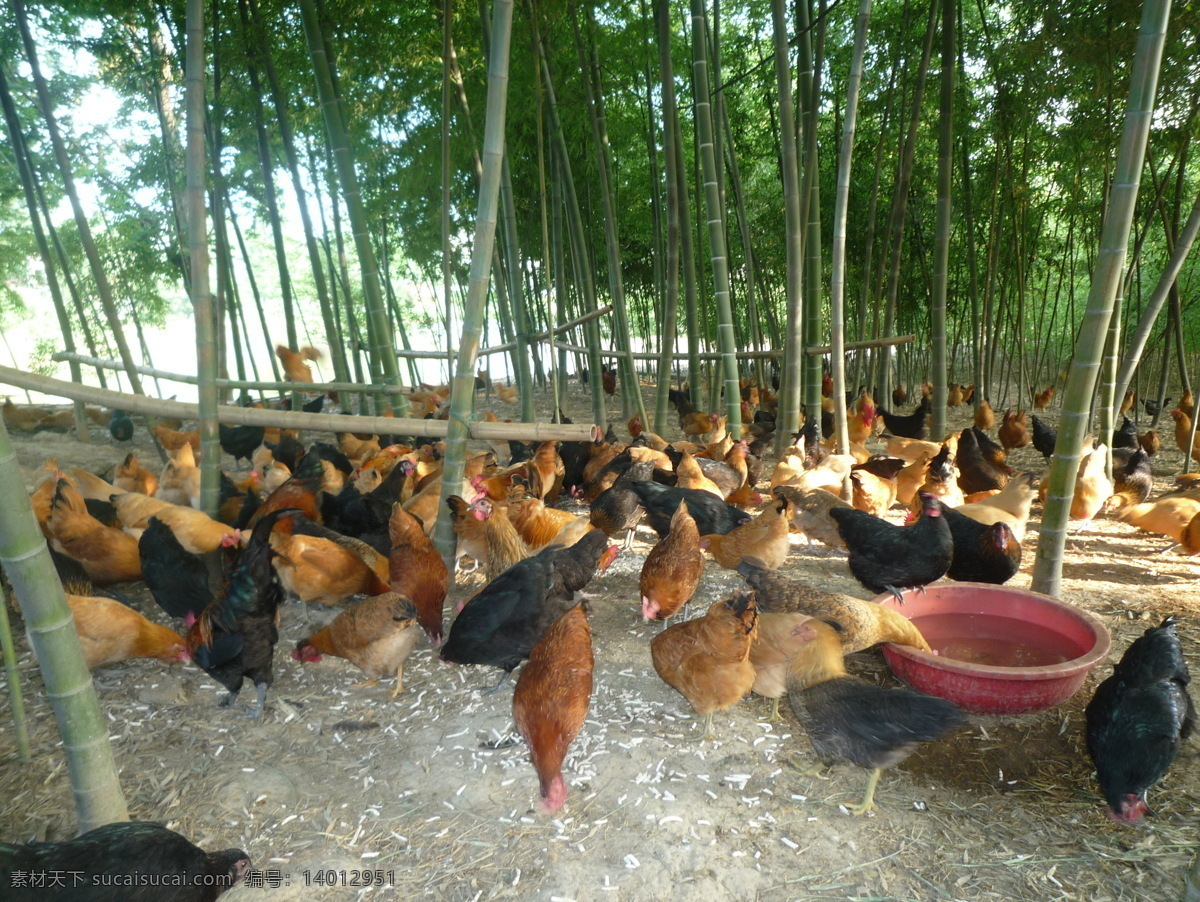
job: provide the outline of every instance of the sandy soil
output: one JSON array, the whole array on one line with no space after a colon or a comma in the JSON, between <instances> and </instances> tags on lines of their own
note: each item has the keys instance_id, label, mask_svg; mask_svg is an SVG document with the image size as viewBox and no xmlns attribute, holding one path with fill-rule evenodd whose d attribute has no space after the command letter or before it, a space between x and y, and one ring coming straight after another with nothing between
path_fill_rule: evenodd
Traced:
<instances>
[{"instance_id":1,"label":"sandy soil","mask_svg":"<svg viewBox=\"0 0 1200 902\"><path fill-rule=\"evenodd\" d=\"M817 760L796 721L766 722L767 702L753 696L715 718L716 740L705 742L688 703L659 680L652 668L648 643L659 627L641 623L636 580L654 534L643 527L637 544L590 586L597 682L590 714L564 768L571 795L560 819L536 813L537 781L523 745L495 750L480 745L511 731L511 686L486 697L476 687L495 681L495 671L444 666L427 645L417 648L406 671L407 692L392 702L389 683L356 689L362 673L338 658L302 667L286 653L306 632L297 603L287 604L266 718L257 726L215 706L222 690L199 669L138 660L95 673L132 816L162 821L208 848L241 846L260 868L276 868L279 886L239 887L223 898L242 900L396 898L396 892L441 899L640 900L695 898L877 900L1178 900L1196 846L1200 780L1192 742L1150 800L1158 814L1134 829L1113 825L1097 792L1083 740L1083 707L1109 666L1098 668L1075 698L1051 711L1017 718L971 717L970 726L947 740L926 745L882 779L875 814L853 818L840 805L860 798L867 774L844 764L819 777L804 774ZM1184 615L1180 634L1195 666L1200 602L1193 560L1160 552L1169 542L1105 519L1069 538L1062 597L1099 615L1113 632L1116 654L1168 611ZM58 732L28 645L19 638L20 669L35 747L33 766L17 764L12 729L0 731L0 839L69 836L75 822ZM124 455L102 429L87 446L57 434L17 438L19 460L29 474L51 453L63 463L104 469ZM807 551L798 537L784 571L825 589L869 597L849 575L843 555ZM709 561L693 615L743 583ZM896 685L877 649L852 656L852 672L885 685ZM1167 432L1154 468L1160 489L1167 486L1182 461ZM165 619L140 584L116 588L152 619ZM1032 530L1016 585L1028 587L1037 533ZM363 869L382 869L385 887L348 886ZM1014 453L1011 463L1042 471L1042 457L1029 449ZM460 576L451 605L474 590L473 576ZM0 724L10 719L7 687L0 694ZM315 874L334 871L334 886L313 886ZM951 420L959 428L968 420L963 407Z\"/></svg>"}]
</instances>

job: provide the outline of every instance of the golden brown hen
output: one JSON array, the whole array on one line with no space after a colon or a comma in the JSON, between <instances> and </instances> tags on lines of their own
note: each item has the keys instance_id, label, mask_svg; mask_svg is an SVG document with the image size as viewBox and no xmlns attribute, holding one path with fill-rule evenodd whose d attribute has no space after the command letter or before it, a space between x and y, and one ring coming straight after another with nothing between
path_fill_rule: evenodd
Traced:
<instances>
[{"instance_id":1,"label":"golden brown hen","mask_svg":"<svg viewBox=\"0 0 1200 902\"><path fill-rule=\"evenodd\" d=\"M300 640L292 653L293 659L306 663L319 662L322 655L330 655L350 661L374 680L395 673L397 682L392 698L403 692L403 667L419 637L416 608L411 600L397 593L392 592L365 599L341 612L329 625L305 639Z\"/></svg>"},{"instance_id":2,"label":"golden brown hen","mask_svg":"<svg viewBox=\"0 0 1200 902\"><path fill-rule=\"evenodd\" d=\"M646 557L640 576L640 590L643 616L645 620L665 620L676 613L692 599L704 569L704 557L699 546L699 533L695 522L688 510L686 501L682 501L672 516L669 534L658 542Z\"/></svg>"},{"instance_id":3,"label":"golden brown hen","mask_svg":"<svg viewBox=\"0 0 1200 902\"><path fill-rule=\"evenodd\" d=\"M789 530L791 519L790 501L786 496L775 499L756 519L737 527L727 534L712 534L701 537L700 545L711 552L714 558L726 569L735 569L745 556L753 556L761 560L772 569L782 566L790 549Z\"/></svg>"}]
</instances>

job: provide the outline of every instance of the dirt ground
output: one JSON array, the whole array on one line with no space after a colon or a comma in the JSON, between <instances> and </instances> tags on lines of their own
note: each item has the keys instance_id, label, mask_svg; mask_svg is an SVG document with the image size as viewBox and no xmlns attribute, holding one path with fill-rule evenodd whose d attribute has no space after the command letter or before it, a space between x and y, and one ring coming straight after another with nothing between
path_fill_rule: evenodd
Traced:
<instances>
[{"instance_id":1,"label":"dirt ground","mask_svg":"<svg viewBox=\"0 0 1200 902\"><path fill-rule=\"evenodd\" d=\"M269 876L262 887L238 886L228 900L332 900L418 896L452 900L655 900L683 898L878 900L1178 900L1199 840L1200 779L1193 740L1149 800L1158 814L1132 829L1110 822L1095 784L1083 739L1083 707L1109 666L1096 669L1075 698L1045 713L1009 718L971 716L970 726L944 741L927 744L881 780L874 814L853 818L840 805L860 799L867 773L847 765L810 777L816 758L796 721L767 722L768 703L753 695L715 719L716 740L705 742L689 704L655 676L648 645L659 626L641 623L637 579L654 535L644 526L634 547L589 586L596 664L592 711L564 766L570 797L559 819L536 813L537 781L523 744L496 750L480 746L512 731L511 686L486 697L476 688L495 681L495 670L442 665L428 644L417 647L406 670L406 692L392 702L390 680L374 688L354 688L362 673L338 658L302 667L287 652L306 632L297 602L286 605L266 717L259 726L214 707L223 690L196 667L136 660L95 672L132 817L161 821L207 848L242 846ZM1113 633L1114 657L1166 612L1183 615L1180 633L1193 666L1199 666L1197 563L1164 550L1170 541L1103 519L1069 537L1062 597L1097 614ZM28 644L18 636L20 671L34 744L33 765L17 763L6 685L0 695L0 839L61 838L74 832L74 816L60 737ZM16 438L27 476L51 453L63 464L105 469L125 455L101 429L87 446L59 434ZM797 536L785 573L831 591L870 596L849 576L844 555L812 551ZM709 562L692 614L743 584L739 577ZM877 649L851 656L851 670L868 680L897 686ZM1157 488L1166 488L1182 462L1165 422L1163 450L1154 460ZM115 587L145 614L166 621L141 584ZM1028 587L1038 534L1030 529L1015 586ZM1009 462L1041 473L1043 460L1032 448L1014 452ZM382 871L383 887L351 886L363 870ZM475 577L460 575L450 605L473 591ZM136 443L147 463L155 459L141 430ZM965 407L950 422L959 429L969 421ZM571 410L583 414L586 400L574 395Z\"/></svg>"}]
</instances>

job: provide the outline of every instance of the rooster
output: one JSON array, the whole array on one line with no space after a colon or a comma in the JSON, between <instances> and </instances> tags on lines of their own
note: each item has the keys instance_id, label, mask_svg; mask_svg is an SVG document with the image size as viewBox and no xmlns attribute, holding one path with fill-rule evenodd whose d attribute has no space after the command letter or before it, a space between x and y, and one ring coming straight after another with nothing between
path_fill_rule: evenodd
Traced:
<instances>
[{"instance_id":1,"label":"rooster","mask_svg":"<svg viewBox=\"0 0 1200 902\"><path fill-rule=\"evenodd\" d=\"M297 352L283 345L276 345L275 352L283 366L286 381L310 383L314 381L311 369L306 361L313 360L319 360L322 356L320 351L312 347L303 347Z\"/></svg>"}]
</instances>

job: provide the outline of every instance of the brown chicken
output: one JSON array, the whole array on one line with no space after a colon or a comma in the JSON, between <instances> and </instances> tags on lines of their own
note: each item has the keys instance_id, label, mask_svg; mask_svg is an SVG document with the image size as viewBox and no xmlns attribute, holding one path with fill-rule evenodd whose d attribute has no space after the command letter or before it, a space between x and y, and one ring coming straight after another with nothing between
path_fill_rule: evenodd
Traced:
<instances>
[{"instance_id":1,"label":"brown chicken","mask_svg":"<svg viewBox=\"0 0 1200 902\"><path fill-rule=\"evenodd\" d=\"M1183 544L1185 531L1189 524L1200 511L1200 500L1184 496L1170 496L1156 501L1130 505L1125 507L1114 515L1116 519L1145 531L1170 537L1174 542Z\"/></svg>"},{"instance_id":2,"label":"brown chicken","mask_svg":"<svg viewBox=\"0 0 1200 902\"><path fill-rule=\"evenodd\" d=\"M933 455L923 452L917 459L903 468L896 476L896 502L906 507L911 505L917 492L927 480Z\"/></svg>"},{"instance_id":3,"label":"brown chicken","mask_svg":"<svg viewBox=\"0 0 1200 902\"><path fill-rule=\"evenodd\" d=\"M324 537L289 534L291 518L285 517L280 520L270 538L271 546L274 551L271 561L284 588L306 603L312 601L327 605L335 605L356 594L375 596L388 593L389 585L352 550Z\"/></svg>"},{"instance_id":4,"label":"brown chicken","mask_svg":"<svg viewBox=\"0 0 1200 902\"><path fill-rule=\"evenodd\" d=\"M1190 415L1179 407L1171 411L1171 415L1175 422L1174 436L1178 449L1185 454L1185 467L1190 467L1192 460L1200 462L1200 431L1196 438L1192 440L1192 420ZM1191 440L1191 453L1187 454L1189 440Z\"/></svg>"},{"instance_id":5,"label":"brown chicken","mask_svg":"<svg viewBox=\"0 0 1200 902\"><path fill-rule=\"evenodd\" d=\"M594 660L586 605L581 603L570 608L551 625L534 646L515 686L513 698L513 714L516 727L530 749L531 760L538 775L543 813L552 814L561 808L567 796L567 789L561 771L568 747L582 728L589 708L593 685Z\"/></svg>"},{"instance_id":6,"label":"brown chicken","mask_svg":"<svg viewBox=\"0 0 1200 902\"><path fill-rule=\"evenodd\" d=\"M503 507L495 507L487 498L480 498L470 505L459 496L451 496L447 500L455 533L459 536L458 556L467 555L484 566L486 579L490 582L514 564L531 556L532 552L521 537Z\"/></svg>"},{"instance_id":7,"label":"brown chicken","mask_svg":"<svg viewBox=\"0 0 1200 902\"><path fill-rule=\"evenodd\" d=\"M1105 468L1107 447L1102 443L1097 445L1081 465L1077 478L1070 511L1071 519L1081 520L1085 526L1099 513L1113 492L1113 481L1106 475Z\"/></svg>"},{"instance_id":8,"label":"brown chicken","mask_svg":"<svg viewBox=\"0 0 1200 902\"><path fill-rule=\"evenodd\" d=\"M850 475L852 486L852 503L855 508L880 517L887 512L898 499L898 483L893 479L883 478L867 470L853 470Z\"/></svg>"},{"instance_id":9,"label":"brown chicken","mask_svg":"<svg viewBox=\"0 0 1200 902\"><path fill-rule=\"evenodd\" d=\"M6 426L10 431L25 432L35 432L42 418L48 414L48 409L44 407L19 406L14 404L10 398L6 398L2 410L2 414Z\"/></svg>"},{"instance_id":10,"label":"brown chicken","mask_svg":"<svg viewBox=\"0 0 1200 902\"><path fill-rule=\"evenodd\" d=\"M116 489L125 492L134 492L154 497L158 484L158 479L153 473L142 467L136 454L131 452L117 468L114 473L113 484Z\"/></svg>"},{"instance_id":11,"label":"brown chicken","mask_svg":"<svg viewBox=\"0 0 1200 902\"><path fill-rule=\"evenodd\" d=\"M31 493L30 498L35 517L47 539L50 535L47 523L50 517L52 501L57 491L59 479L66 479L70 485L77 487L74 479L58 469L57 459L49 456L35 473L33 480L34 489Z\"/></svg>"},{"instance_id":12,"label":"brown chicken","mask_svg":"<svg viewBox=\"0 0 1200 902\"><path fill-rule=\"evenodd\" d=\"M185 506L174 505L136 493L124 493L113 496L112 502L123 525L128 530L140 530L146 527L151 517L157 517L167 525L185 550L195 554L204 554L221 547L232 547L240 541L241 535L239 530L210 518L201 511Z\"/></svg>"},{"instance_id":13,"label":"brown chicken","mask_svg":"<svg viewBox=\"0 0 1200 902\"><path fill-rule=\"evenodd\" d=\"M1139 446L1146 452L1147 456L1152 457L1156 455L1160 448L1160 440L1158 434L1153 430L1149 430L1138 437Z\"/></svg>"},{"instance_id":14,"label":"brown chicken","mask_svg":"<svg viewBox=\"0 0 1200 902\"><path fill-rule=\"evenodd\" d=\"M1023 541L1031 507L1036 494L1033 485L1036 476L1031 472L1026 471L1014 476L1003 489L986 499L965 504L955 508L958 512L986 525L1002 522L1010 528L1018 542Z\"/></svg>"},{"instance_id":15,"label":"brown chicken","mask_svg":"<svg viewBox=\"0 0 1200 902\"><path fill-rule=\"evenodd\" d=\"M199 469L195 464L194 456L189 445L184 445L173 454L173 459L167 461L160 476L155 497L173 504L186 505L199 509L200 505L200 486L201 474Z\"/></svg>"},{"instance_id":16,"label":"brown chicken","mask_svg":"<svg viewBox=\"0 0 1200 902\"><path fill-rule=\"evenodd\" d=\"M705 491L724 499L724 494L718 485L704 474L694 456L685 451L676 469L676 487Z\"/></svg>"},{"instance_id":17,"label":"brown chicken","mask_svg":"<svg viewBox=\"0 0 1200 902\"><path fill-rule=\"evenodd\" d=\"M863 390L847 412L849 438L852 444L864 444L873 433L877 411L872 397Z\"/></svg>"},{"instance_id":18,"label":"brown chicken","mask_svg":"<svg viewBox=\"0 0 1200 902\"><path fill-rule=\"evenodd\" d=\"M164 449L169 452L178 451L183 445L189 445L195 455L200 453L200 438L198 430L180 431L174 430L162 425L155 425L151 430Z\"/></svg>"},{"instance_id":19,"label":"brown chicken","mask_svg":"<svg viewBox=\"0 0 1200 902\"><path fill-rule=\"evenodd\" d=\"M718 414L699 411L681 417L681 429L686 436L701 436L706 435L716 428L719 422Z\"/></svg>"},{"instance_id":20,"label":"brown chicken","mask_svg":"<svg viewBox=\"0 0 1200 902\"><path fill-rule=\"evenodd\" d=\"M1047 387L1044 391L1038 392L1031 391L1035 410L1046 410L1053 398L1056 388L1052 385Z\"/></svg>"},{"instance_id":21,"label":"brown chicken","mask_svg":"<svg viewBox=\"0 0 1200 902\"><path fill-rule=\"evenodd\" d=\"M319 662L324 654L348 660L365 672L373 681L395 673L397 684L390 697L394 698L403 691L403 668L419 637L417 609L411 600L394 591L363 600L340 613L329 625L305 639L299 641L292 653L293 659L306 663Z\"/></svg>"},{"instance_id":22,"label":"brown chicken","mask_svg":"<svg viewBox=\"0 0 1200 902\"><path fill-rule=\"evenodd\" d=\"M947 398L947 407L957 407L963 405L963 390L961 384L954 383L950 383L948 387Z\"/></svg>"},{"instance_id":23,"label":"brown chicken","mask_svg":"<svg viewBox=\"0 0 1200 902\"><path fill-rule=\"evenodd\" d=\"M309 453L302 458L295 471L285 482L267 496L255 513L250 522L251 527L268 514L280 510L293 508L302 512L310 520L318 524L324 522L320 511L324 473L321 457L314 453Z\"/></svg>"},{"instance_id":24,"label":"brown chicken","mask_svg":"<svg viewBox=\"0 0 1200 902\"><path fill-rule=\"evenodd\" d=\"M727 569L735 569L745 556L752 556L761 560L771 569L776 569L783 564L790 549L789 528L791 520L790 501L785 497L775 499L756 519L739 526L726 534L712 534L701 537L700 547L710 551L719 564Z\"/></svg>"},{"instance_id":25,"label":"brown chicken","mask_svg":"<svg viewBox=\"0 0 1200 902\"><path fill-rule=\"evenodd\" d=\"M839 593L830 593L793 580L763 567L759 561L748 559L737 569L754 591L760 614L775 613L795 613L835 620L841 628L839 634L845 653L849 654L885 642L892 642L930 651L929 645L909 619L894 609Z\"/></svg>"},{"instance_id":26,"label":"brown chicken","mask_svg":"<svg viewBox=\"0 0 1200 902\"><path fill-rule=\"evenodd\" d=\"M1200 512L1189 521L1185 528L1180 543L1182 553L1189 556L1194 556L1200 553Z\"/></svg>"},{"instance_id":27,"label":"brown chicken","mask_svg":"<svg viewBox=\"0 0 1200 902\"><path fill-rule=\"evenodd\" d=\"M71 609L88 668L92 669L133 658L155 658L165 663L174 663L189 660L184 638L169 628L152 622L132 608L110 598L67 595L67 601Z\"/></svg>"},{"instance_id":28,"label":"brown chicken","mask_svg":"<svg viewBox=\"0 0 1200 902\"><path fill-rule=\"evenodd\" d=\"M137 540L121 530L106 526L88 514L84 498L64 478L57 482L47 526L51 537L50 544L56 550L73 558L81 563L94 583L102 586L139 579L142 575Z\"/></svg>"},{"instance_id":29,"label":"brown chicken","mask_svg":"<svg viewBox=\"0 0 1200 902\"><path fill-rule=\"evenodd\" d=\"M669 534L655 545L646 557L640 576L640 591L643 617L645 621L666 619L672 616L691 600L698 586L704 567L704 557L700 549L698 530L684 500L672 515Z\"/></svg>"},{"instance_id":30,"label":"brown chicken","mask_svg":"<svg viewBox=\"0 0 1200 902\"><path fill-rule=\"evenodd\" d=\"M1031 441L1028 422L1028 414L1024 411L1013 412L1010 407L1003 415L1002 421L997 434L1000 442L1006 450L1026 447Z\"/></svg>"},{"instance_id":31,"label":"brown chicken","mask_svg":"<svg viewBox=\"0 0 1200 902\"><path fill-rule=\"evenodd\" d=\"M431 541L425 534L419 521L398 503L394 503L389 521L389 535L392 548L389 555L389 573L391 589L415 603L419 623L434 644L438 645L442 642L444 603L449 585L449 575L445 564Z\"/></svg>"},{"instance_id":32,"label":"brown chicken","mask_svg":"<svg viewBox=\"0 0 1200 902\"><path fill-rule=\"evenodd\" d=\"M1136 401L1136 393L1132 388L1126 391L1119 409L1119 413L1123 415L1129 412L1133 407Z\"/></svg>"},{"instance_id":33,"label":"brown chicken","mask_svg":"<svg viewBox=\"0 0 1200 902\"><path fill-rule=\"evenodd\" d=\"M559 443L555 441L547 441L539 445L530 464L531 474L531 493L540 500L545 499L548 494L553 493L556 497L566 470L557 450Z\"/></svg>"},{"instance_id":34,"label":"brown chicken","mask_svg":"<svg viewBox=\"0 0 1200 902\"><path fill-rule=\"evenodd\" d=\"M302 348L297 352L283 345L276 345L275 352L282 364L286 381L310 383L314 381L311 369L306 361L321 359L322 355L320 351L312 347L307 346Z\"/></svg>"},{"instance_id":35,"label":"brown chicken","mask_svg":"<svg viewBox=\"0 0 1200 902\"><path fill-rule=\"evenodd\" d=\"M704 739L711 739L713 712L732 707L750 691L755 679L754 667L749 658L750 649L757 632L757 614L753 593L738 593L728 600L715 602L703 617L671 625L651 641L651 650L654 667L661 678L689 701L697 714L706 716Z\"/></svg>"},{"instance_id":36,"label":"brown chicken","mask_svg":"<svg viewBox=\"0 0 1200 902\"><path fill-rule=\"evenodd\" d=\"M975 427L981 430L990 430L995 425L995 414L988 401L984 399L977 408L974 415L974 423Z\"/></svg>"},{"instance_id":37,"label":"brown chicken","mask_svg":"<svg viewBox=\"0 0 1200 902\"><path fill-rule=\"evenodd\" d=\"M1176 409L1180 410L1190 418L1194 416L1194 402L1191 388L1185 389Z\"/></svg>"},{"instance_id":38,"label":"brown chicken","mask_svg":"<svg viewBox=\"0 0 1200 902\"><path fill-rule=\"evenodd\" d=\"M493 386L499 399L506 403L516 403L519 399L519 394L518 389L514 386L506 386L497 383Z\"/></svg>"},{"instance_id":39,"label":"brown chicken","mask_svg":"<svg viewBox=\"0 0 1200 902\"><path fill-rule=\"evenodd\" d=\"M786 673L789 660L804 642L802 626L810 617L800 613L767 613L760 609L758 620L758 631L750 650L750 661L755 670L755 678L752 688L753 693L773 700L768 720L773 721L784 719L778 713L779 701L786 693Z\"/></svg>"},{"instance_id":40,"label":"brown chicken","mask_svg":"<svg viewBox=\"0 0 1200 902\"><path fill-rule=\"evenodd\" d=\"M525 497L508 501L507 513L518 533L531 550L535 551L556 542L564 530L573 529L578 532L591 526L587 519L567 511L546 507L542 501L535 497Z\"/></svg>"},{"instance_id":41,"label":"brown chicken","mask_svg":"<svg viewBox=\"0 0 1200 902\"><path fill-rule=\"evenodd\" d=\"M366 440L360 439L351 433L335 433L339 449L348 459L361 463L371 456L381 451L378 437L374 436Z\"/></svg>"}]
</instances>

